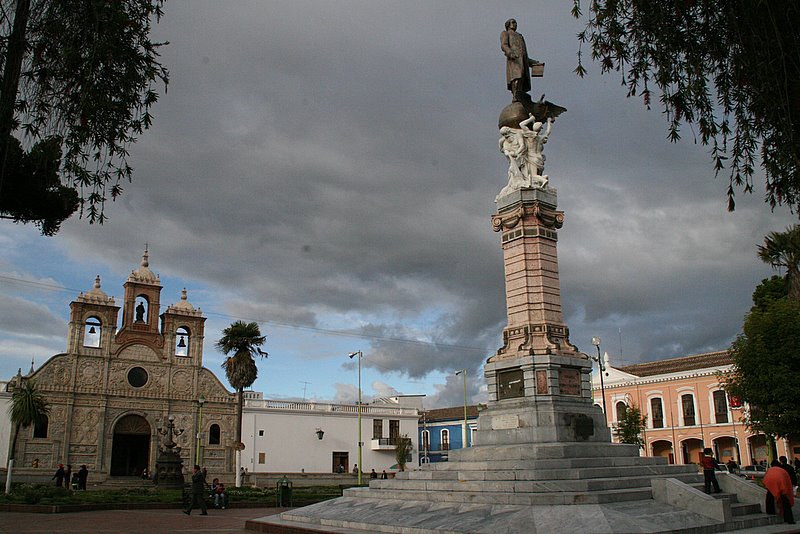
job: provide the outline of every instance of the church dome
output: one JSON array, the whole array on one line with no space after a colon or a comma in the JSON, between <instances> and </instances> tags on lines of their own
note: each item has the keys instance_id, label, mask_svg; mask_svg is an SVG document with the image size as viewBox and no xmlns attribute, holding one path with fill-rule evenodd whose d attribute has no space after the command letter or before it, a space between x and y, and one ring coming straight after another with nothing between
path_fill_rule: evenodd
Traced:
<instances>
[{"instance_id":1,"label":"church dome","mask_svg":"<svg viewBox=\"0 0 800 534\"><path fill-rule=\"evenodd\" d=\"M128 277L128 281L131 282L148 283L159 284L160 280L158 276L151 271L149 267L149 251L146 249L143 255L141 263L139 268L131 272L130 276Z\"/></svg>"},{"instance_id":2,"label":"church dome","mask_svg":"<svg viewBox=\"0 0 800 534\"><path fill-rule=\"evenodd\" d=\"M184 288L181 293L181 300L177 303L168 307L167 312L188 314L200 316L201 312L199 308L195 309L188 301L187 296L187 290Z\"/></svg>"},{"instance_id":3,"label":"church dome","mask_svg":"<svg viewBox=\"0 0 800 534\"><path fill-rule=\"evenodd\" d=\"M94 303L109 304L113 305L114 303L113 297L109 298L107 294L101 289L100 275L97 275L92 289L85 293L81 292L78 297L78 301L86 303Z\"/></svg>"}]
</instances>

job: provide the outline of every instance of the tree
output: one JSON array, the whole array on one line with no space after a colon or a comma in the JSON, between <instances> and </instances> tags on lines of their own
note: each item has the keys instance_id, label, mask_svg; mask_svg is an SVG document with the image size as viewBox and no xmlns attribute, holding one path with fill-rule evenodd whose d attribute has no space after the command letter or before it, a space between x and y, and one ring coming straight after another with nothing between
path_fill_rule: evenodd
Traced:
<instances>
[{"instance_id":1,"label":"tree","mask_svg":"<svg viewBox=\"0 0 800 534\"><path fill-rule=\"evenodd\" d=\"M787 286L784 278L776 275L774 275L768 279L764 279L756 288L753 293L752 298L754 304L754 308L758 308L765 309L772 301L787 297Z\"/></svg>"},{"instance_id":2,"label":"tree","mask_svg":"<svg viewBox=\"0 0 800 534\"><path fill-rule=\"evenodd\" d=\"M776 269L781 268L786 268L785 278L789 298L800 303L800 225L795 225L787 228L785 232L772 232L765 237L764 245L758 245L758 254L761 259Z\"/></svg>"},{"instance_id":3,"label":"tree","mask_svg":"<svg viewBox=\"0 0 800 534\"><path fill-rule=\"evenodd\" d=\"M258 348L265 342L266 336L261 335L258 324L254 322L246 323L240 320L233 323L223 331L223 337L216 343L216 347L227 355L233 352L233 356L229 356L222 364L229 382L237 393L237 414L235 439L237 444L236 487L241 486L240 462L243 398L243 389L252 386L257 377L257 366L253 355L264 357L269 355Z\"/></svg>"},{"instance_id":4,"label":"tree","mask_svg":"<svg viewBox=\"0 0 800 534\"><path fill-rule=\"evenodd\" d=\"M152 20L161 20L163 0L0 0L0 59L3 68L0 89L0 217L38 225L44 235L53 235L62 221L78 210L92 223L105 221L105 200L121 195L123 181L131 181L132 169L128 162L128 148L152 123L150 109L159 96L153 88L156 82L168 83L168 72L159 62L159 48L167 43L153 43L149 37ZM29 150L21 150L20 140ZM54 168L60 176L53 180ZM48 175L44 181L36 173Z\"/></svg>"},{"instance_id":5,"label":"tree","mask_svg":"<svg viewBox=\"0 0 800 534\"><path fill-rule=\"evenodd\" d=\"M772 208L779 204L797 207L800 200L800 37L796 22L800 17L800 4L792 0L735 0L724 2L710 0L591 0L586 28L579 34L579 43L590 46L592 59L599 61L602 73L619 72L628 96L641 96L647 108L651 103L651 91L657 90L669 125L669 137L673 142L680 139L681 124L687 124L704 145L709 145L716 174L729 164L728 208L733 211L736 187L751 193L758 155L765 173L766 200ZM573 16L582 18L581 0L573 0ZM578 76L586 74L579 52Z\"/></svg>"},{"instance_id":6,"label":"tree","mask_svg":"<svg viewBox=\"0 0 800 534\"><path fill-rule=\"evenodd\" d=\"M49 412L49 406L45 398L37 389L34 380L27 380L17 387L12 394L11 404L9 408L10 421L14 428L14 432L9 453L9 461L5 493L10 492L13 465L16 454L16 448L20 430L29 426L44 423ZM22 376L18 375L18 381Z\"/></svg>"},{"instance_id":7,"label":"tree","mask_svg":"<svg viewBox=\"0 0 800 534\"><path fill-rule=\"evenodd\" d=\"M622 413L614 430L616 436L620 443L633 444L643 446L642 432L646 427L647 417L642 414L639 408L635 405L629 405Z\"/></svg>"},{"instance_id":8,"label":"tree","mask_svg":"<svg viewBox=\"0 0 800 534\"><path fill-rule=\"evenodd\" d=\"M744 420L751 429L770 435L786 437L797 433L800 423L800 408L796 401L796 392L800 390L800 375L797 371L800 348L800 303L787 298L768 299L760 306L755 306L746 317L742 332L733 343L730 349L733 360L732 370L723 380L724 389L732 397L737 397L749 405Z\"/></svg>"},{"instance_id":9,"label":"tree","mask_svg":"<svg viewBox=\"0 0 800 534\"><path fill-rule=\"evenodd\" d=\"M410 458L413 451L413 443L406 433L398 438L395 444L395 456L399 470L401 471L405 471L405 467Z\"/></svg>"}]
</instances>

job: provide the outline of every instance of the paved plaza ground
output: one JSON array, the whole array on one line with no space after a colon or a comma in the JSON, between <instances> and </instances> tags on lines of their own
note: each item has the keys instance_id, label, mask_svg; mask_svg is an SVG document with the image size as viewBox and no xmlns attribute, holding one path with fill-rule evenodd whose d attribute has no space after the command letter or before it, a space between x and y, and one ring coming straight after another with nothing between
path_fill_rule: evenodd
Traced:
<instances>
[{"instance_id":1,"label":"paved plaza ground","mask_svg":"<svg viewBox=\"0 0 800 534\"><path fill-rule=\"evenodd\" d=\"M117 510L51 514L8 512L0 512L0 533L165 533L179 533L183 532L223 534L253 532L245 530L245 522L251 519L279 513L285 509L277 508L236 508L224 510L208 509L208 516L201 516L199 511L193 511L191 516L186 516L180 508L159 510Z\"/></svg>"}]
</instances>

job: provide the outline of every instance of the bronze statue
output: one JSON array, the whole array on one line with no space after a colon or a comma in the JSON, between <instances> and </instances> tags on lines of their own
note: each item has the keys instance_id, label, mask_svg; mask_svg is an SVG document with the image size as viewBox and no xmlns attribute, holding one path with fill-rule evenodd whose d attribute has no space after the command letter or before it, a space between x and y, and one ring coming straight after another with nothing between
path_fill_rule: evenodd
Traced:
<instances>
[{"instance_id":1,"label":"bronze statue","mask_svg":"<svg viewBox=\"0 0 800 534\"><path fill-rule=\"evenodd\" d=\"M512 93L512 101L517 102L526 97L531 88L530 68L540 63L529 58L524 37L516 31L518 22L512 18L505 22L505 30L501 34L501 48L506 57L506 69L507 87Z\"/></svg>"}]
</instances>

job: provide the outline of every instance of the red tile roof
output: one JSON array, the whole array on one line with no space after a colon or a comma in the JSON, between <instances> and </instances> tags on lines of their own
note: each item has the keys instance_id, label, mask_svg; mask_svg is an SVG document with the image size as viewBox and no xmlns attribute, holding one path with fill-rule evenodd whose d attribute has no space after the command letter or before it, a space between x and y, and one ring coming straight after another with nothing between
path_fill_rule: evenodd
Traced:
<instances>
[{"instance_id":1,"label":"red tile roof","mask_svg":"<svg viewBox=\"0 0 800 534\"><path fill-rule=\"evenodd\" d=\"M637 364L617 368L620 370L638 377L644 377L662 374L666 374L684 371L704 369L729 365L733 363L733 358L727 350L682 357Z\"/></svg>"}]
</instances>

